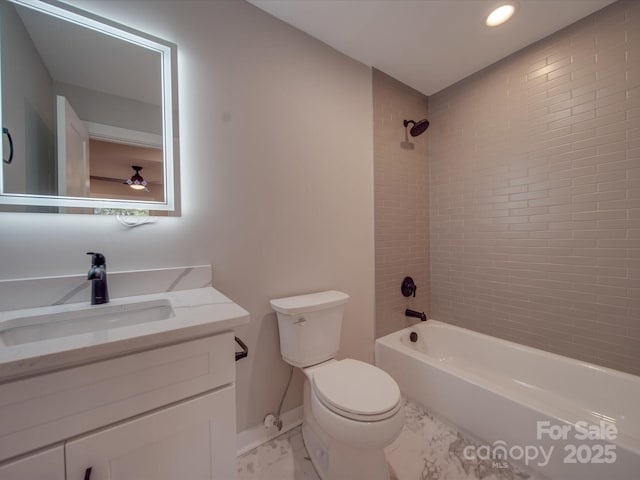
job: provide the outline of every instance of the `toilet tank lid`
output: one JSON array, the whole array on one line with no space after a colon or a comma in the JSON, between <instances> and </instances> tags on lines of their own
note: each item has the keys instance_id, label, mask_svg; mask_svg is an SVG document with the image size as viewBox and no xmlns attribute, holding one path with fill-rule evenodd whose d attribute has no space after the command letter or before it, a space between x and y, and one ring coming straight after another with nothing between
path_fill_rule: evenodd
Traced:
<instances>
[{"instance_id":1,"label":"toilet tank lid","mask_svg":"<svg viewBox=\"0 0 640 480\"><path fill-rule=\"evenodd\" d=\"M271 307L276 311L284 314L293 315L330 308L346 303L351 298L348 294L338 291L333 290L296 296L270 300Z\"/></svg>"}]
</instances>

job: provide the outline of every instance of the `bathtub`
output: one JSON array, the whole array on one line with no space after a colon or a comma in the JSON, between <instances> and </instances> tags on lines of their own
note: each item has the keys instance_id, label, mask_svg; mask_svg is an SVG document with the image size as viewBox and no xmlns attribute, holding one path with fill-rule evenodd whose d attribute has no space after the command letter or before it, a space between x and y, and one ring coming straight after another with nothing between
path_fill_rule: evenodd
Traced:
<instances>
[{"instance_id":1,"label":"bathtub","mask_svg":"<svg viewBox=\"0 0 640 480\"><path fill-rule=\"evenodd\" d=\"M471 437L476 442L464 452L471 458L489 459L495 468L500 468L507 460L532 470L535 476L556 480L634 480L640 478L640 377L557 355L433 320L376 339L375 350L376 365L388 372L398 383L403 395ZM417 342L410 342L410 332L417 332Z\"/></svg>"}]
</instances>

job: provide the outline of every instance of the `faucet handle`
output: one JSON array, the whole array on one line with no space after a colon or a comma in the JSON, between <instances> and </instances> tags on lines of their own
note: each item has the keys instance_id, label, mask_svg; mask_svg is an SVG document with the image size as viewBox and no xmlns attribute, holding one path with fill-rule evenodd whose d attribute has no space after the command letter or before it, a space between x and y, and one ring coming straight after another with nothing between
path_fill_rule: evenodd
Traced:
<instances>
[{"instance_id":1,"label":"faucet handle","mask_svg":"<svg viewBox=\"0 0 640 480\"><path fill-rule=\"evenodd\" d=\"M401 290L402 294L406 297L413 295L414 298L416 295L417 286L415 285L414 280L410 277L405 277L401 285Z\"/></svg>"},{"instance_id":2,"label":"faucet handle","mask_svg":"<svg viewBox=\"0 0 640 480\"><path fill-rule=\"evenodd\" d=\"M87 255L92 255L92 265L98 266L105 265L106 265L106 259L104 255L100 253L96 252L87 252Z\"/></svg>"}]
</instances>

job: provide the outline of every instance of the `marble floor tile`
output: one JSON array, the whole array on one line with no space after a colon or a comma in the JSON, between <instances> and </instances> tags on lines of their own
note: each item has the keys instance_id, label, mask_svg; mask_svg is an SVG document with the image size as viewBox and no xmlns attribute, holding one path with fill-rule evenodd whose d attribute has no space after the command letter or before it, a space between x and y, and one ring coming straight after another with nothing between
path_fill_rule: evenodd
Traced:
<instances>
[{"instance_id":1,"label":"marble floor tile","mask_svg":"<svg viewBox=\"0 0 640 480\"><path fill-rule=\"evenodd\" d=\"M464 457L463 450L471 442L462 435L432 416L414 403L404 401L405 424L399 437L385 451L392 480L537 480L533 476L515 467L505 464L496 469L489 460L469 460ZM268 442L238 458L238 480L320 480L311 463L304 445L300 426Z\"/></svg>"},{"instance_id":2,"label":"marble floor tile","mask_svg":"<svg viewBox=\"0 0 640 480\"><path fill-rule=\"evenodd\" d=\"M320 480L308 456L302 437L301 427L298 427L250 451L238 458L238 480Z\"/></svg>"},{"instance_id":3,"label":"marble floor tile","mask_svg":"<svg viewBox=\"0 0 640 480\"><path fill-rule=\"evenodd\" d=\"M533 476L515 467L505 464L495 468L490 460L467 460L463 454L464 448L472 443L462 435L429 414L413 402L404 402L405 424L399 437L385 451L392 479L396 480L536 480Z\"/></svg>"}]
</instances>

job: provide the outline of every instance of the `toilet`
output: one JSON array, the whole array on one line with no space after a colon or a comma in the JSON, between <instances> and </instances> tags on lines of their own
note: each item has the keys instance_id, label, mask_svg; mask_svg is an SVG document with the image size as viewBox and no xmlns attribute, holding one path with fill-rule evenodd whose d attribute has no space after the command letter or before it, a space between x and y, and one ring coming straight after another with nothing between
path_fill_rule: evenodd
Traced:
<instances>
[{"instance_id":1,"label":"toilet","mask_svg":"<svg viewBox=\"0 0 640 480\"><path fill-rule=\"evenodd\" d=\"M375 366L353 359L335 360L339 347L343 313L350 296L337 290L270 300L271 307L277 312L281 353L285 362L302 369L305 375L302 435L311 460L320 477L324 480L390 480L389 472L383 449L397 438L402 429L404 419L399 387L390 375Z\"/></svg>"}]
</instances>

